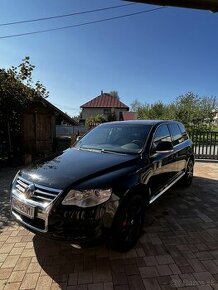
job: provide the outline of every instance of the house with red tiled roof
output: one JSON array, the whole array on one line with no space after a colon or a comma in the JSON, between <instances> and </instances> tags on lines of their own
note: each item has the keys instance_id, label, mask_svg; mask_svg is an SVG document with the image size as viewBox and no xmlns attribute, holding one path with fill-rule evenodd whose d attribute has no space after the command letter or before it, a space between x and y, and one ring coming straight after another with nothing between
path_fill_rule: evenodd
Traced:
<instances>
[{"instance_id":1,"label":"house with red tiled roof","mask_svg":"<svg viewBox=\"0 0 218 290\"><path fill-rule=\"evenodd\" d=\"M127 112L129 111L129 107L123 103L117 98L108 93L103 93L105 92L101 91L101 94L84 104L79 107L82 109L81 115L81 119L82 119L84 123L86 119L97 115L102 115L107 121L109 118L109 116L113 115L116 120L123 120L123 112Z\"/></svg>"}]
</instances>

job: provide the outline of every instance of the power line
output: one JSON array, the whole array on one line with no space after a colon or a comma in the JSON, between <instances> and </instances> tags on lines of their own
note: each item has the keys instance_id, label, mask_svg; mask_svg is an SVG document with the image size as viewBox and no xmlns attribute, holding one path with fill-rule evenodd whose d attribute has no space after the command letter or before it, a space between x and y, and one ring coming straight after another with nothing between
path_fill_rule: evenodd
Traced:
<instances>
[{"instance_id":1,"label":"power line","mask_svg":"<svg viewBox=\"0 0 218 290\"><path fill-rule=\"evenodd\" d=\"M61 18L69 17L79 15L92 13L97 12L114 9L120 8L132 5L136 5L136 3L128 3L130 4L125 4L113 6L106 7L97 9L89 10L78 12L53 16L46 17L33 19L17 21L5 23L0 23L0 26L6 26L18 24L28 23L41 21L50 20L54 19Z\"/></svg>"},{"instance_id":2,"label":"power line","mask_svg":"<svg viewBox=\"0 0 218 290\"><path fill-rule=\"evenodd\" d=\"M168 7L160 7L152 9L149 10L145 10L137 12L127 14L103 19L86 22L78 24L65 26L49 29L35 31L17 34L6 35L4 36L0 36L0 39L11 38L12 38L31 35L43 33L54 31L62 30L66 29L73 28L90 25L93 24L105 22L113 20L118 19L124 18L136 15L148 13L167 8Z\"/></svg>"}]
</instances>

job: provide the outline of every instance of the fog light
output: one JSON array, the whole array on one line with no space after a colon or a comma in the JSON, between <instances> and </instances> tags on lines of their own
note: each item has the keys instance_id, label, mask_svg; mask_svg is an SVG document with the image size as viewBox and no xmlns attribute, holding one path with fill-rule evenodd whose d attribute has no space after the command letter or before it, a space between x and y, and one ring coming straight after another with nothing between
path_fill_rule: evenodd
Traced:
<instances>
[{"instance_id":1,"label":"fog light","mask_svg":"<svg viewBox=\"0 0 218 290\"><path fill-rule=\"evenodd\" d=\"M82 247L78 244L70 244L71 246L77 249L82 249Z\"/></svg>"}]
</instances>

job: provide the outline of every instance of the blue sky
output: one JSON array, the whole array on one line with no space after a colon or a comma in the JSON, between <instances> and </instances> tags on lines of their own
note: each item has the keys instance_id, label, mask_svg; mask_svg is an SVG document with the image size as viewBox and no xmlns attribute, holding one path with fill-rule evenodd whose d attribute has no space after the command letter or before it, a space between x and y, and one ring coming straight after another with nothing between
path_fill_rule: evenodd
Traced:
<instances>
[{"instance_id":1,"label":"blue sky","mask_svg":"<svg viewBox=\"0 0 218 290\"><path fill-rule=\"evenodd\" d=\"M48 100L72 116L79 114L79 106L100 94L101 89L105 92L117 90L122 101L130 106L135 99L141 102L152 103L159 100L168 103L172 101L181 94L191 91L202 96L218 96L218 13L213 14L207 11L177 8L170 7L154 12L101 23L58 31L13 38L0 39L0 67L7 68L13 65L18 65L25 56L30 56L31 63L36 66L33 77L35 81L40 80L46 87L50 93ZM111 0L44 0L33 1L25 0L1 0L0 23L16 21L58 15L124 4L128 2ZM127 7L90 14L39 22L8 26L0 26L0 37L7 35L82 23L154 8L158 6L136 4Z\"/></svg>"}]
</instances>

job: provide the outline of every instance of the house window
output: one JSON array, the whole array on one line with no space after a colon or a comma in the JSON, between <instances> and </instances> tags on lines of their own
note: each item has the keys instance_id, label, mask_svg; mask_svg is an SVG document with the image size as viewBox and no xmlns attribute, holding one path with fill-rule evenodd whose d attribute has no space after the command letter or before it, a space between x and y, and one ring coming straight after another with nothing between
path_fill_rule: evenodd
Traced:
<instances>
[{"instance_id":1,"label":"house window","mask_svg":"<svg viewBox=\"0 0 218 290\"><path fill-rule=\"evenodd\" d=\"M111 109L109 108L105 109L104 110L104 115L108 115L111 114Z\"/></svg>"}]
</instances>

